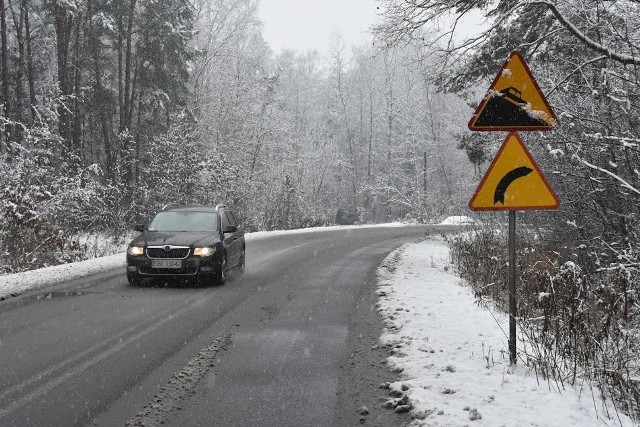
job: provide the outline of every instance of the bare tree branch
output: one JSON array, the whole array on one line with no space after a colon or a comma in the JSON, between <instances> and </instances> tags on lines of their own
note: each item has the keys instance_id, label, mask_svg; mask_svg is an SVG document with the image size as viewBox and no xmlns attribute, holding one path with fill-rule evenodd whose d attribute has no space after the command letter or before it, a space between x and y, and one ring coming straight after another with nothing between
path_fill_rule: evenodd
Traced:
<instances>
[{"instance_id":1,"label":"bare tree branch","mask_svg":"<svg viewBox=\"0 0 640 427\"><path fill-rule=\"evenodd\" d=\"M546 6L554 15L562 25L576 37L590 48L616 61L626 65L633 64L637 65L640 64L640 58L635 56L619 53L593 40L587 36L579 29L565 18L565 17L559 10L554 3L542 0L533 0L522 4L542 5Z\"/></svg>"},{"instance_id":2,"label":"bare tree branch","mask_svg":"<svg viewBox=\"0 0 640 427\"><path fill-rule=\"evenodd\" d=\"M613 178L619 182L623 188L625 188L639 195L640 195L640 190L634 187L625 180L619 176L612 172L608 170L592 164L585 160L574 154L573 157L580 162L586 166L594 170L598 171L607 175Z\"/></svg>"}]
</instances>

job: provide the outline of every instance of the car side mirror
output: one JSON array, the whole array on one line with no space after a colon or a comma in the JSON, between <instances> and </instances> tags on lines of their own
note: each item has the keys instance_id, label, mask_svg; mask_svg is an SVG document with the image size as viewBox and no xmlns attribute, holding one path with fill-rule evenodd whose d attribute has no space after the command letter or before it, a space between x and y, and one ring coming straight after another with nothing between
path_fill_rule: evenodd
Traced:
<instances>
[{"instance_id":1,"label":"car side mirror","mask_svg":"<svg viewBox=\"0 0 640 427\"><path fill-rule=\"evenodd\" d=\"M144 224L136 224L133 226L133 230L139 232L143 232L144 230Z\"/></svg>"},{"instance_id":2,"label":"car side mirror","mask_svg":"<svg viewBox=\"0 0 640 427\"><path fill-rule=\"evenodd\" d=\"M228 225L223 228L223 233L233 233L238 231L237 227L232 225Z\"/></svg>"}]
</instances>

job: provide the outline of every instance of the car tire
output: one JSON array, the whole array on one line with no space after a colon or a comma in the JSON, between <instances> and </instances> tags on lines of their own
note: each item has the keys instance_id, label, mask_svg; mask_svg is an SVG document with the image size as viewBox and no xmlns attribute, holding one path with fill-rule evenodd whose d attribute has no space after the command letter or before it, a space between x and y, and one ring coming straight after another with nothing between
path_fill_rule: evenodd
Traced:
<instances>
[{"instance_id":1,"label":"car tire","mask_svg":"<svg viewBox=\"0 0 640 427\"><path fill-rule=\"evenodd\" d=\"M243 272L245 269L245 249L243 246L242 251L237 265L237 269L241 272Z\"/></svg>"},{"instance_id":2,"label":"car tire","mask_svg":"<svg viewBox=\"0 0 640 427\"><path fill-rule=\"evenodd\" d=\"M130 285L133 286L141 286L143 282L141 281L144 279L137 274L127 274L127 279Z\"/></svg>"},{"instance_id":3,"label":"car tire","mask_svg":"<svg viewBox=\"0 0 640 427\"><path fill-rule=\"evenodd\" d=\"M214 284L219 286L224 284L226 282L227 266L227 259L226 254L223 254L214 274Z\"/></svg>"}]
</instances>

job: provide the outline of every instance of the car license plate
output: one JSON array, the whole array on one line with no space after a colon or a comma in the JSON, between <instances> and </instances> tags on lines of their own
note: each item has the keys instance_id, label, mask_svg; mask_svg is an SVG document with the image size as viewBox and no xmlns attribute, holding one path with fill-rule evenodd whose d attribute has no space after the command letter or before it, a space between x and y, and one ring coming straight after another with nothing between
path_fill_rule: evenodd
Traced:
<instances>
[{"instance_id":1,"label":"car license plate","mask_svg":"<svg viewBox=\"0 0 640 427\"><path fill-rule=\"evenodd\" d=\"M152 260L152 268L167 269L179 269L182 267L181 262L181 260L177 259L162 259L160 260Z\"/></svg>"}]
</instances>

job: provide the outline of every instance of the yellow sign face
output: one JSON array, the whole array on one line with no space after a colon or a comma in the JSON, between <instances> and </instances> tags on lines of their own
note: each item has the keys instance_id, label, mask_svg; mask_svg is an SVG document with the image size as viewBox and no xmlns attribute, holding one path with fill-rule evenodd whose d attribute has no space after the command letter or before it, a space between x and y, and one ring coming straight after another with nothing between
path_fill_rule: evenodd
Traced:
<instances>
[{"instance_id":1,"label":"yellow sign face","mask_svg":"<svg viewBox=\"0 0 640 427\"><path fill-rule=\"evenodd\" d=\"M521 54L515 50L510 55L493 82L484 98L476 110L469 123L469 129L475 131L488 131L549 130L558 125L558 120L536 82Z\"/></svg>"},{"instance_id":2,"label":"yellow sign face","mask_svg":"<svg viewBox=\"0 0 640 427\"><path fill-rule=\"evenodd\" d=\"M469 204L471 210L520 210L557 209L559 205L559 199L553 191L518 135L514 133L510 133L505 140L485 174Z\"/></svg>"}]
</instances>

